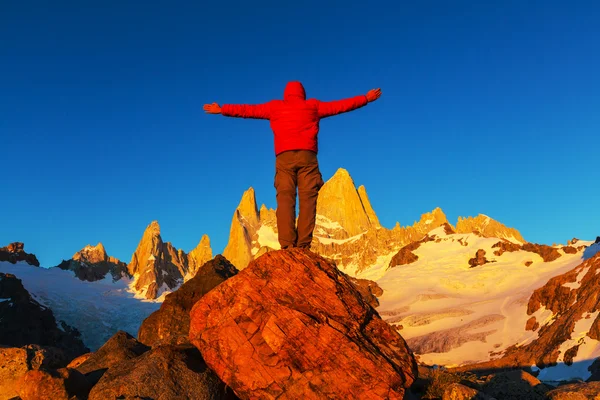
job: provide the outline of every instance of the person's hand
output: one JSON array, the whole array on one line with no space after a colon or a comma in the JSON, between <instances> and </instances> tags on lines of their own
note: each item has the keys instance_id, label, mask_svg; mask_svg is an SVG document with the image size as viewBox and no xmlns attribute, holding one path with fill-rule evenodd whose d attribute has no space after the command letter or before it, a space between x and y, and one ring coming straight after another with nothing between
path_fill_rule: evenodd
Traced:
<instances>
[{"instance_id":1,"label":"person's hand","mask_svg":"<svg viewBox=\"0 0 600 400\"><path fill-rule=\"evenodd\" d=\"M375 89L373 89L369 91L366 95L368 102L372 102L378 99L381 95L381 89L379 88Z\"/></svg>"},{"instance_id":2,"label":"person's hand","mask_svg":"<svg viewBox=\"0 0 600 400\"><path fill-rule=\"evenodd\" d=\"M203 108L206 113L211 114L220 114L221 112L221 107L215 102L211 104L205 104Z\"/></svg>"}]
</instances>

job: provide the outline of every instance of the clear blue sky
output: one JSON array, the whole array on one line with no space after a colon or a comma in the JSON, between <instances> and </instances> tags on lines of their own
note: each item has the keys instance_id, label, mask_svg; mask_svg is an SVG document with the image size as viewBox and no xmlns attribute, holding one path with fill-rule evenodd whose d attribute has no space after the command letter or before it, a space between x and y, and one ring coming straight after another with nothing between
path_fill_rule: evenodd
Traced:
<instances>
[{"instance_id":1,"label":"clear blue sky","mask_svg":"<svg viewBox=\"0 0 600 400\"><path fill-rule=\"evenodd\" d=\"M47 266L54 266L87 244L102 241L110 254L129 262L146 226L154 219L160 222L163 239L189 252L206 232L217 254L226 246L232 216L244 190L254 186L259 202L275 208L273 136L266 121L236 119L203 114L203 103L258 103L281 97L288 80L302 80L309 96L328 101L364 93L375 87L382 87L382 99L359 110L322 121L319 159L325 180L341 167L348 169L357 185L364 184L383 226L412 224L423 213L440 206L454 224L458 216L485 214L519 230L527 240L542 243L563 242L571 238L594 239L600 232L598 165L600 110L600 3L594 1L373 1L222 1L0 1L0 164L2 175L0 246L19 240Z\"/></svg>"}]
</instances>

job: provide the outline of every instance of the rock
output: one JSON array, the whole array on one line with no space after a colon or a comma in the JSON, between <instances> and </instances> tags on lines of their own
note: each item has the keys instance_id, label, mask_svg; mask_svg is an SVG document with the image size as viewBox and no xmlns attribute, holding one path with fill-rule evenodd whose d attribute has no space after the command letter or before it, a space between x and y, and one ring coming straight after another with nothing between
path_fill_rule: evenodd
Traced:
<instances>
[{"instance_id":1,"label":"rock","mask_svg":"<svg viewBox=\"0 0 600 400\"><path fill-rule=\"evenodd\" d=\"M563 246L562 249L566 254L575 254L577 253L577 249L575 247L571 246Z\"/></svg>"},{"instance_id":2,"label":"rock","mask_svg":"<svg viewBox=\"0 0 600 400\"><path fill-rule=\"evenodd\" d=\"M482 249L478 249L474 258L471 258L469 261L470 268L483 265L490 262L494 262L486 259L485 256L486 252Z\"/></svg>"},{"instance_id":3,"label":"rock","mask_svg":"<svg viewBox=\"0 0 600 400\"><path fill-rule=\"evenodd\" d=\"M41 305L31 297L29 293L23 286L21 281L11 274L0 273L0 319L2 323L2 329L0 329L0 345L15 347L20 347L31 344L61 348L65 353L66 357L73 358L89 351L81 341L79 332L61 321L60 329L51 310Z\"/></svg>"},{"instance_id":4,"label":"rock","mask_svg":"<svg viewBox=\"0 0 600 400\"><path fill-rule=\"evenodd\" d=\"M63 400L69 400L73 398L82 399L86 398L91 387L82 374L75 370L67 368L63 368L56 371L52 370L31 370L21 377L17 383L17 389L19 397L23 400L38 400L42 399Z\"/></svg>"},{"instance_id":5,"label":"rock","mask_svg":"<svg viewBox=\"0 0 600 400\"><path fill-rule=\"evenodd\" d=\"M513 252L521 250L521 245L516 243L511 242L506 240L502 240L492 245L492 248L498 248L498 250L494 251L494 255L499 256L500 256L505 252Z\"/></svg>"},{"instance_id":6,"label":"rock","mask_svg":"<svg viewBox=\"0 0 600 400\"><path fill-rule=\"evenodd\" d=\"M90 358L94 353L86 353L76 358L70 362L67 366L67 368L70 368L75 369Z\"/></svg>"},{"instance_id":7,"label":"rock","mask_svg":"<svg viewBox=\"0 0 600 400\"><path fill-rule=\"evenodd\" d=\"M208 369L201 356L200 352L194 347L163 345L155 348L134 359L124 361L110 368L93 388L89 395L89 400L124 399L188 399L192 400L231 399L237 398L219 379L214 372Z\"/></svg>"},{"instance_id":8,"label":"rock","mask_svg":"<svg viewBox=\"0 0 600 400\"><path fill-rule=\"evenodd\" d=\"M413 253L412 251L417 249L420 245L420 242L414 242L407 245L400 249L398 253L393 256L389 264L388 268L392 268L401 265L406 265L414 262L418 260L418 256Z\"/></svg>"},{"instance_id":9,"label":"rock","mask_svg":"<svg viewBox=\"0 0 600 400\"><path fill-rule=\"evenodd\" d=\"M101 242L94 246L88 245L80 251L76 252L70 260L63 260L57 267L61 269L73 271L78 279L91 282L103 279L110 273L112 277L113 281L117 281L124 277L132 278L127 269L127 264L113 257L107 255L106 251Z\"/></svg>"},{"instance_id":10,"label":"rock","mask_svg":"<svg viewBox=\"0 0 600 400\"><path fill-rule=\"evenodd\" d=\"M138 342L134 337L123 331L119 331L112 337L96 352L91 355L75 369L85 375L90 383L95 384L108 369L124 361L132 359L137 357L149 350L150 348L142 343Z\"/></svg>"},{"instance_id":11,"label":"rock","mask_svg":"<svg viewBox=\"0 0 600 400\"><path fill-rule=\"evenodd\" d=\"M365 279L360 279L349 276L347 276L350 281L363 297L366 302L374 308L378 307L379 305L378 297L383 295L383 290L379 287L377 283L373 281Z\"/></svg>"},{"instance_id":12,"label":"rock","mask_svg":"<svg viewBox=\"0 0 600 400\"><path fill-rule=\"evenodd\" d=\"M0 399L10 399L18 395L16 384L18 380L30 370L30 365L28 361L28 355L26 350L22 348L0 348Z\"/></svg>"},{"instance_id":13,"label":"rock","mask_svg":"<svg viewBox=\"0 0 600 400\"><path fill-rule=\"evenodd\" d=\"M195 277L186 282L176 291L167 295L160 308L143 321L138 332L138 340L149 346L153 346L158 343L169 343L174 344L189 343L188 336L190 325L190 312L193 306L198 300L212 289L237 273L236 268L226 259L218 254L214 259L204 264L197 272Z\"/></svg>"},{"instance_id":14,"label":"rock","mask_svg":"<svg viewBox=\"0 0 600 400\"><path fill-rule=\"evenodd\" d=\"M552 400L596 400L600 399L600 382L593 382L585 383L579 383L564 385L552 390L547 393L545 399Z\"/></svg>"},{"instance_id":15,"label":"rock","mask_svg":"<svg viewBox=\"0 0 600 400\"><path fill-rule=\"evenodd\" d=\"M37 345L30 345L19 348L0 347L0 399L9 399L18 395L16 382L30 370L63 368L68 362L64 352L60 349L52 347L44 347Z\"/></svg>"},{"instance_id":16,"label":"rock","mask_svg":"<svg viewBox=\"0 0 600 400\"><path fill-rule=\"evenodd\" d=\"M479 391L461 384L459 383L452 383L445 389L443 393L442 400L492 400L493 398Z\"/></svg>"},{"instance_id":17,"label":"rock","mask_svg":"<svg viewBox=\"0 0 600 400\"><path fill-rule=\"evenodd\" d=\"M531 399L529 400L544 399L544 395L549 389L536 378L525 371L519 370L514 371L500 372L491 376L484 386L483 391L487 394L498 399L509 400Z\"/></svg>"},{"instance_id":18,"label":"rock","mask_svg":"<svg viewBox=\"0 0 600 400\"><path fill-rule=\"evenodd\" d=\"M536 320L536 317L530 317L526 323L525 331L535 331L539 328L539 324Z\"/></svg>"},{"instance_id":19,"label":"rock","mask_svg":"<svg viewBox=\"0 0 600 400\"><path fill-rule=\"evenodd\" d=\"M418 260L418 256L412 252L421 246L420 245L427 242L434 241L435 239L427 234L420 240L413 242L401 248L399 252L393 256L389 264L388 268L392 268L400 265L404 265L409 264ZM446 232L450 229L448 223L445 223L444 228Z\"/></svg>"},{"instance_id":20,"label":"rock","mask_svg":"<svg viewBox=\"0 0 600 400\"><path fill-rule=\"evenodd\" d=\"M591 375L587 380L587 382L598 381L600 381L600 358L596 358L592 364L588 367L588 371L592 372L591 373Z\"/></svg>"},{"instance_id":21,"label":"rock","mask_svg":"<svg viewBox=\"0 0 600 400\"><path fill-rule=\"evenodd\" d=\"M550 262L558 259L561 255L556 248L550 246L531 243L526 243L522 245L522 250L531 252L536 253L546 262Z\"/></svg>"},{"instance_id":22,"label":"rock","mask_svg":"<svg viewBox=\"0 0 600 400\"><path fill-rule=\"evenodd\" d=\"M242 398L277 398L282 399L334 397L348 399L357 398L384 399L401 399L407 387L411 385L417 373L415 360L402 337L369 306L347 277L325 259L307 250L293 249L267 253L253 262L239 274L223 283L201 298L192 309L191 316L190 341L199 349L210 368Z\"/></svg>"},{"instance_id":23,"label":"rock","mask_svg":"<svg viewBox=\"0 0 600 400\"><path fill-rule=\"evenodd\" d=\"M29 254L24 251L24 244L21 242L14 242L5 247L0 248L0 262L7 261L15 265L17 262L24 261L28 264L38 267L40 266L39 262L34 254Z\"/></svg>"}]
</instances>

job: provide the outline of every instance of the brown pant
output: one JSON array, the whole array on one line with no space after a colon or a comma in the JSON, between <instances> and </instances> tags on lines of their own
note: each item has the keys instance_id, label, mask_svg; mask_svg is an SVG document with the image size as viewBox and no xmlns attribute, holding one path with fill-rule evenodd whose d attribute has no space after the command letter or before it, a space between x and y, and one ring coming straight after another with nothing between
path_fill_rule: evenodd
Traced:
<instances>
[{"instance_id":1,"label":"brown pant","mask_svg":"<svg viewBox=\"0 0 600 400\"><path fill-rule=\"evenodd\" d=\"M281 153L276 158L276 166L275 183L277 202L277 222L279 242L282 248L295 247L310 247L312 239L316 216L316 208L319 189L323 186L323 182L319 167L316 153L306 150L293 150ZM296 202L296 189L298 189L299 205L299 214L297 231L295 226Z\"/></svg>"}]
</instances>

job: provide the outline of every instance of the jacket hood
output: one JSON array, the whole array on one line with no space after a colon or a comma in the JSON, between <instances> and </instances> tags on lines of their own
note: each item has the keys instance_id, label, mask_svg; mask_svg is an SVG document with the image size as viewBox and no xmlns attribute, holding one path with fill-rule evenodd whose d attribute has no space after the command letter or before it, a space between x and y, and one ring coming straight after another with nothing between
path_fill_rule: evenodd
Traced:
<instances>
[{"instance_id":1,"label":"jacket hood","mask_svg":"<svg viewBox=\"0 0 600 400\"><path fill-rule=\"evenodd\" d=\"M305 90L302 84L298 81L292 81L287 83L284 92L284 100L298 100L296 99L306 100Z\"/></svg>"}]
</instances>

